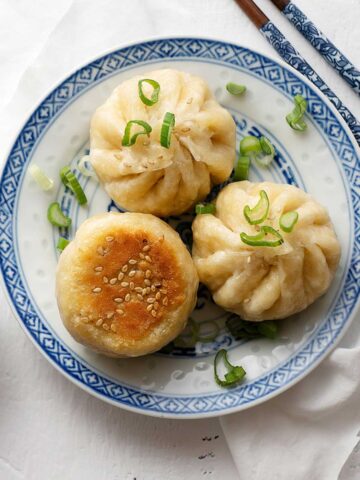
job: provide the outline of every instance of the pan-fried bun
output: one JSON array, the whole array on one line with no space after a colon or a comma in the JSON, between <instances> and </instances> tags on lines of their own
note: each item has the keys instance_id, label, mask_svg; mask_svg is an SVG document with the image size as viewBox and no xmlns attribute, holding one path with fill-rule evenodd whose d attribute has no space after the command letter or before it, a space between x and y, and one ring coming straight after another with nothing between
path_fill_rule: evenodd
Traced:
<instances>
[{"instance_id":1,"label":"pan-fried bun","mask_svg":"<svg viewBox=\"0 0 360 480\"><path fill-rule=\"evenodd\" d=\"M77 232L75 238L62 253L58 264L56 281L57 299L61 317L67 329L76 340L106 355L119 357L144 355L158 350L175 338L185 327L188 317L195 304L198 284L198 277L190 255L177 233L163 221L149 214L133 213L105 213L93 217L84 222Z\"/></svg>"}]
</instances>

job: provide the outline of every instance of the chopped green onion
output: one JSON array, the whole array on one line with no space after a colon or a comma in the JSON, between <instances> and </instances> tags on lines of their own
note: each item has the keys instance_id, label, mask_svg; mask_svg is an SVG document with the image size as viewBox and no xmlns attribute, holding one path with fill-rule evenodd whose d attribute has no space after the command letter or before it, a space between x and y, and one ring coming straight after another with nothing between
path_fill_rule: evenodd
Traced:
<instances>
[{"instance_id":1,"label":"chopped green onion","mask_svg":"<svg viewBox=\"0 0 360 480\"><path fill-rule=\"evenodd\" d=\"M307 126L303 119L303 116L306 111L307 105L307 101L300 95L295 95L293 99L295 104L293 111L286 116L287 122L292 129L299 131L304 131L307 127Z\"/></svg>"},{"instance_id":2,"label":"chopped green onion","mask_svg":"<svg viewBox=\"0 0 360 480\"><path fill-rule=\"evenodd\" d=\"M122 141L122 145L125 146L131 146L135 144L137 138L141 135L145 135L149 136L152 130L152 128L147 122L140 120L132 120L127 123L127 124L125 128L124 135ZM138 125L144 128L143 129L143 130L137 132L131 136L131 130L133 125Z\"/></svg>"},{"instance_id":3,"label":"chopped green onion","mask_svg":"<svg viewBox=\"0 0 360 480\"><path fill-rule=\"evenodd\" d=\"M170 112L166 112L164 117L160 135L160 142L163 147L168 148L170 147L170 143L172 130L175 125L175 116L174 114Z\"/></svg>"},{"instance_id":4,"label":"chopped green onion","mask_svg":"<svg viewBox=\"0 0 360 480\"><path fill-rule=\"evenodd\" d=\"M265 191L261 189L260 194L260 198L258 202L252 209L247 205L244 207L243 212L245 217L249 224L254 225L259 224L265 221L268 215L269 210L269 206L270 206L268 197Z\"/></svg>"},{"instance_id":5,"label":"chopped green onion","mask_svg":"<svg viewBox=\"0 0 360 480\"><path fill-rule=\"evenodd\" d=\"M67 165L60 170L60 177L64 185L72 191L80 205L83 205L87 203L87 198L81 186L73 172L72 172Z\"/></svg>"},{"instance_id":6,"label":"chopped green onion","mask_svg":"<svg viewBox=\"0 0 360 480\"><path fill-rule=\"evenodd\" d=\"M193 348L196 344L198 340L199 325L198 327L198 325L191 317L188 322L187 326L185 330L189 328L190 330L190 339L188 334L185 339L184 336L184 331L181 337L177 337L174 341L174 345L177 347L184 348Z\"/></svg>"},{"instance_id":7,"label":"chopped green onion","mask_svg":"<svg viewBox=\"0 0 360 480\"><path fill-rule=\"evenodd\" d=\"M246 86L240 84L232 83L234 82L229 82L228 84L227 82L226 88L229 93L233 95L239 95L243 94L246 90Z\"/></svg>"},{"instance_id":8,"label":"chopped green onion","mask_svg":"<svg viewBox=\"0 0 360 480\"><path fill-rule=\"evenodd\" d=\"M273 228L269 226L261 226L259 234L252 236L248 235L244 232L240 233L241 240L246 244L251 246L255 246L274 247L281 245L284 241L280 233ZM272 240L267 240L269 234L270 236L271 234Z\"/></svg>"},{"instance_id":9,"label":"chopped green onion","mask_svg":"<svg viewBox=\"0 0 360 480\"><path fill-rule=\"evenodd\" d=\"M145 105L150 106L151 106L157 103L160 91L160 85L157 81L150 79L143 79L138 81L138 88L139 96L141 100ZM153 86L153 92L151 96L151 98L146 97L143 91L142 84L144 83L148 83L152 88Z\"/></svg>"},{"instance_id":10,"label":"chopped green onion","mask_svg":"<svg viewBox=\"0 0 360 480\"><path fill-rule=\"evenodd\" d=\"M264 336L268 338L274 339L276 337L278 328L277 323L273 321L255 322L245 321L234 315L229 318L226 322L226 326L235 339L247 339L247 340L259 338Z\"/></svg>"},{"instance_id":11,"label":"chopped green onion","mask_svg":"<svg viewBox=\"0 0 360 480\"><path fill-rule=\"evenodd\" d=\"M248 178L249 171L250 165L250 158L246 156L240 156L236 164L234 172L234 180L236 181L247 180Z\"/></svg>"},{"instance_id":12,"label":"chopped green onion","mask_svg":"<svg viewBox=\"0 0 360 480\"><path fill-rule=\"evenodd\" d=\"M258 138L254 136L245 136L240 142L240 154L243 156L253 156L262 153L262 148L260 142Z\"/></svg>"},{"instance_id":13,"label":"chopped green onion","mask_svg":"<svg viewBox=\"0 0 360 480\"><path fill-rule=\"evenodd\" d=\"M286 213L281 215L279 222L280 228L284 231L288 233L290 233L293 229L298 220L299 214L298 216L298 212L294 211L290 211Z\"/></svg>"},{"instance_id":14,"label":"chopped green onion","mask_svg":"<svg viewBox=\"0 0 360 480\"><path fill-rule=\"evenodd\" d=\"M214 341L217 337L220 331L220 329L218 325L215 321L212 321L208 320L210 321L205 321L199 325L199 328L197 334L197 341L204 343L208 343ZM203 330L209 330L209 326L210 328L210 333L206 334L201 334L202 329Z\"/></svg>"},{"instance_id":15,"label":"chopped green onion","mask_svg":"<svg viewBox=\"0 0 360 480\"><path fill-rule=\"evenodd\" d=\"M47 213L47 217L50 223L54 226L68 228L71 224L71 218L68 217L64 215L58 202L54 202L49 205Z\"/></svg>"},{"instance_id":16,"label":"chopped green onion","mask_svg":"<svg viewBox=\"0 0 360 480\"><path fill-rule=\"evenodd\" d=\"M215 204L211 203L200 203L195 206L195 213L198 214L214 214L216 210Z\"/></svg>"},{"instance_id":17,"label":"chopped green onion","mask_svg":"<svg viewBox=\"0 0 360 480\"><path fill-rule=\"evenodd\" d=\"M225 349L220 349L217 353L215 357L214 364L214 376L217 384L223 387L229 387L233 386L239 382L245 377L246 373L243 367L233 365L228 361L227 352ZM222 358L228 371L224 376L225 380L221 380L218 374L218 364Z\"/></svg>"},{"instance_id":18,"label":"chopped green onion","mask_svg":"<svg viewBox=\"0 0 360 480\"><path fill-rule=\"evenodd\" d=\"M69 240L63 237L59 237L57 244L57 249L61 252L65 249L70 242Z\"/></svg>"},{"instance_id":19,"label":"chopped green onion","mask_svg":"<svg viewBox=\"0 0 360 480\"><path fill-rule=\"evenodd\" d=\"M29 172L33 178L42 189L42 190L47 191L51 190L54 184L54 181L47 176L40 167L39 167L35 164L33 164L29 166Z\"/></svg>"},{"instance_id":20,"label":"chopped green onion","mask_svg":"<svg viewBox=\"0 0 360 480\"><path fill-rule=\"evenodd\" d=\"M84 155L83 157L79 159L77 164L77 168L81 174L87 177L91 177L95 176L95 172L93 171L91 167L87 166L88 163L89 165L89 155Z\"/></svg>"}]
</instances>

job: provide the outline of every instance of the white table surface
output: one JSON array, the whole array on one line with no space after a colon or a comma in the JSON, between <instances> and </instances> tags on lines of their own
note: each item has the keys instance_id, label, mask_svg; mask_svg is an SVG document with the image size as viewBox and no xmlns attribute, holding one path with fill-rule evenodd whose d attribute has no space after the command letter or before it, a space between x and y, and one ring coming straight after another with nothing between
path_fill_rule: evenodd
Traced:
<instances>
[{"instance_id":1,"label":"white table surface","mask_svg":"<svg viewBox=\"0 0 360 480\"><path fill-rule=\"evenodd\" d=\"M0 290L0 480L86 479L95 480L194 480L205 478L212 480L237 480L243 477L237 473L219 423L217 419L184 421L156 419L126 412L102 402L79 389L57 372L41 355L25 336L6 303L4 296ZM0 0L0 142L1 160L29 110L34 108L45 92L67 74L107 49L155 35L198 35L214 37L245 44L274 55L271 48L231 0L134 0L114 2L110 0L65 0L54 2L47 0ZM354 62L360 63L360 31L358 24L360 5L359 0L296 0L298 4ZM360 99L350 90L275 9L268 1L257 1L261 6L353 111L360 119ZM74 39L74 48L58 53L68 36ZM91 18L91 24L86 22L86 17Z\"/></svg>"}]
</instances>

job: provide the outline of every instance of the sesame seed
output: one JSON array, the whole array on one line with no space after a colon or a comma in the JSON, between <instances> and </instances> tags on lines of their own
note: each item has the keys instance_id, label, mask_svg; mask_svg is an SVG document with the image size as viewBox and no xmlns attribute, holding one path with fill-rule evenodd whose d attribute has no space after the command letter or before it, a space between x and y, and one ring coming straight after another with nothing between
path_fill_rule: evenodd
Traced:
<instances>
[{"instance_id":1,"label":"sesame seed","mask_svg":"<svg viewBox=\"0 0 360 480\"><path fill-rule=\"evenodd\" d=\"M159 307L159 304L160 303L156 302L154 304L154 308L156 311Z\"/></svg>"},{"instance_id":2,"label":"sesame seed","mask_svg":"<svg viewBox=\"0 0 360 480\"><path fill-rule=\"evenodd\" d=\"M100 288L102 287L96 287L91 290L95 293L100 293L102 289Z\"/></svg>"},{"instance_id":3,"label":"sesame seed","mask_svg":"<svg viewBox=\"0 0 360 480\"><path fill-rule=\"evenodd\" d=\"M128 276L131 277L135 276L136 272L137 271L133 270L129 272Z\"/></svg>"},{"instance_id":4,"label":"sesame seed","mask_svg":"<svg viewBox=\"0 0 360 480\"><path fill-rule=\"evenodd\" d=\"M117 328L116 330L116 326L114 323L110 325L112 326L110 327L113 332L116 332Z\"/></svg>"},{"instance_id":5,"label":"sesame seed","mask_svg":"<svg viewBox=\"0 0 360 480\"><path fill-rule=\"evenodd\" d=\"M96 326L98 326L98 327L102 325L103 323L103 319L101 318L96 321Z\"/></svg>"},{"instance_id":6,"label":"sesame seed","mask_svg":"<svg viewBox=\"0 0 360 480\"><path fill-rule=\"evenodd\" d=\"M151 284L150 280L146 278L144 281L144 283L146 286L150 286Z\"/></svg>"},{"instance_id":7,"label":"sesame seed","mask_svg":"<svg viewBox=\"0 0 360 480\"><path fill-rule=\"evenodd\" d=\"M146 278L150 278L152 274L150 270L146 270L145 275Z\"/></svg>"},{"instance_id":8,"label":"sesame seed","mask_svg":"<svg viewBox=\"0 0 360 480\"><path fill-rule=\"evenodd\" d=\"M112 318L114 316L114 312L110 312L106 315L108 319Z\"/></svg>"},{"instance_id":9,"label":"sesame seed","mask_svg":"<svg viewBox=\"0 0 360 480\"><path fill-rule=\"evenodd\" d=\"M114 298L114 301L117 303L122 303L123 302L123 298L119 297Z\"/></svg>"},{"instance_id":10,"label":"sesame seed","mask_svg":"<svg viewBox=\"0 0 360 480\"><path fill-rule=\"evenodd\" d=\"M156 317L157 314L155 310L152 310L151 313L152 316L155 317Z\"/></svg>"},{"instance_id":11,"label":"sesame seed","mask_svg":"<svg viewBox=\"0 0 360 480\"><path fill-rule=\"evenodd\" d=\"M101 266L97 266L93 269L97 272L101 272L103 269L103 267Z\"/></svg>"},{"instance_id":12,"label":"sesame seed","mask_svg":"<svg viewBox=\"0 0 360 480\"><path fill-rule=\"evenodd\" d=\"M122 270L122 272L126 273L128 269L128 265L124 265L121 270Z\"/></svg>"},{"instance_id":13,"label":"sesame seed","mask_svg":"<svg viewBox=\"0 0 360 480\"><path fill-rule=\"evenodd\" d=\"M155 283L154 281L154 285L157 287L160 287L161 286L161 282L157 281Z\"/></svg>"},{"instance_id":14,"label":"sesame seed","mask_svg":"<svg viewBox=\"0 0 360 480\"><path fill-rule=\"evenodd\" d=\"M148 297L147 299L147 303L154 303L155 302L155 298L153 297Z\"/></svg>"},{"instance_id":15,"label":"sesame seed","mask_svg":"<svg viewBox=\"0 0 360 480\"><path fill-rule=\"evenodd\" d=\"M124 315L124 310L120 309L117 309L116 312L120 315Z\"/></svg>"},{"instance_id":16,"label":"sesame seed","mask_svg":"<svg viewBox=\"0 0 360 480\"><path fill-rule=\"evenodd\" d=\"M118 275L118 279L119 281L123 280L124 276L124 273L120 272Z\"/></svg>"},{"instance_id":17,"label":"sesame seed","mask_svg":"<svg viewBox=\"0 0 360 480\"><path fill-rule=\"evenodd\" d=\"M121 287L125 287L124 288L129 286L129 282L121 282Z\"/></svg>"},{"instance_id":18,"label":"sesame seed","mask_svg":"<svg viewBox=\"0 0 360 480\"><path fill-rule=\"evenodd\" d=\"M150 294L150 290L151 291L150 287L146 287L146 294Z\"/></svg>"},{"instance_id":19,"label":"sesame seed","mask_svg":"<svg viewBox=\"0 0 360 480\"><path fill-rule=\"evenodd\" d=\"M145 252L149 251L151 247L149 245L145 245L142 249L143 252Z\"/></svg>"},{"instance_id":20,"label":"sesame seed","mask_svg":"<svg viewBox=\"0 0 360 480\"><path fill-rule=\"evenodd\" d=\"M165 306L169 305L168 304L168 297L166 297L162 300L162 304Z\"/></svg>"},{"instance_id":21,"label":"sesame seed","mask_svg":"<svg viewBox=\"0 0 360 480\"><path fill-rule=\"evenodd\" d=\"M143 288L145 289L142 289L142 295L146 295L147 293L147 288Z\"/></svg>"},{"instance_id":22,"label":"sesame seed","mask_svg":"<svg viewBox=\"0 0 360 480\"><path fill-rule=\"evenodd\" d=\"M105 331L109 330L109 326L108 325L104 323L102 326L104 330L107 330Z\"/></svg>"},{"instance_id":23,"label":"sesame seed","mask_svg":"<svg viewBox=\"0 0 360 480\"><path fill-rule=\"evenodd\" d=\"M87 323L91 320L87 317L82 317L82 321L85 323Z\"/></svg>"},{"instance_id":24,"label":"sesame seed","mask_svg":"<svg viewBox=\"0 0 360 480\"><path fill-rule=\"evenodd\" d=\"M250 255L247 259L247 263L250 263L251 261L251 257Z\"/></svg>"},{"instance_id":25,"label":"sesame seed","mask_svg":"<svg viewBox=\"0 0 360 480\"><path fill-rule=\"evenodd\" d=\"M142 293L143 290L142 287L135 287L135 291L138 293Z\"/></svg>"},{"instance_id":26,"label":"sesame seed","mask_svg":"<svg viewBox=\"0 0 360 480\"><path fill-rule=\"evenodd\" d=\"M161 293L159 292L157 292L155 296L155 297L158 301L161 297Z\"/></svg>"},{"instance_id":27,"label":"sesame seed","mask_svg":"<svg viewBox=\"0 0 360 480\"><path fill-rule=\"evenodd\" d=\"M113 285L117 282L117 278L115 277L111 279L110 279L109 283L112 285Z\"/></svg>"},{"instance_id":28,"label":"sesame seed","mask_svg":"<svg viewBox=\"0 0 360 480\"><path fill-rule=\"evenodd\" d=\"M129 293L127 294L126 294L125 298L125 302L129 302L131 298L131 294Z\"/></svg>"},{"instance_id":29,"label":"sesame seed","mask_svg":"<svg viewBox=\"0 0 360 480\"><path fill-rule=\"evenodd\" d=\"M152 263L152 261L151 257L147 255L146 257L145 255L145 260L150 263Z\"/></svg>"},{"instance_id":30,"label":"sesame seed","mask_svg":"<svg viewBox=\"0 0 360 480\"><path fill-rule=\"evenodd\" d=\"M107 242L112 242L114 239L115 238L111 236L107 236L106 239Z\"/></svg>"},{"instance_id":31,"label":"sesame seed","mask_svg":"<svg viewBox=\"0 0 360 480\"><path fill-rule=\"evenodd\" d=\"M134 282L130 282L130 286L129 284L130 290L132 290L136 287L135 286Z\"/></svg>"},{"instance_id":32,"label":"sesame seed","mask_svg":"<svg viewBox=\"0 0 360 480\"><path fill-rule=\"evenodd\" d=\"M160 288L160 292L165 295L167 294L167 290L162 288L161 290Z\"/></svg>"},{"instance_id":33,"label":"sesame seed","mask_svg":"<svg viewBox=\"0 0 360 480\"><path fill-rule=\"evenodd\" d=\"M108 277L104 276L103 279L103 283L106 283L104 284L108 283L109 279L108 281Z\"/></svg>"},{"instance_id":34,"label":"sesame seed","mask_svg":"<svg viewBox=\"0 0 360 480\"><path fill-rule=\"evenodd\" d=\"M153 305L151 304L149 305L148 305L146 309L148 309L146 310L150 312L153 308Z\"/></svg>"},{"instance_id":35,"label":"sesame seed","mask_svg":"<svg viewBox=\"0 0 360 480\"><path fill-rule=\"evenodd\" d=\"M130 259L128 263L131 265L134 265L138 262L134 259Z\"/></svg>"},{"instance_id":36,"label":"sesame seed","mask_svg":"<svg viewBox=\"0 0 360 480\"><path fill-rule=\"evenodd\" d=\"M97 253L98 253L103 256L105 253L105 251L103 247L102 246L98 246L100 247L97 247Z\"/></svg>"},{"instance_id":37,"label":"sesame seed","mask_svg":"<svg viewBox=\"0 0 360 480\"><path fill-rule=\"evenodd\" d=\"M155 285L151 285L151 287L150 287L152 292L155 292L156 290L156 289Z\"/></svg>"},{"instance_id":38,"label":"sesame seed","mask_svg":"<svg viewBox=\"0 0 360 480\"><path fill-rule=\"evenodd\" d=\"M141 294L137 294L137 298L141 301L143 301L144 300L142 295Z\"/></svg>"},{"instance_id":39,"label":"sesame seed","mask_svg":"<svg viewBox=\"0 0 360 480\"><path fill-rule=\"evenodd\" d=\"M142 259L145 259L145 255L143 253L139 253L139 257Z\"/></svg>"}]
</instances>

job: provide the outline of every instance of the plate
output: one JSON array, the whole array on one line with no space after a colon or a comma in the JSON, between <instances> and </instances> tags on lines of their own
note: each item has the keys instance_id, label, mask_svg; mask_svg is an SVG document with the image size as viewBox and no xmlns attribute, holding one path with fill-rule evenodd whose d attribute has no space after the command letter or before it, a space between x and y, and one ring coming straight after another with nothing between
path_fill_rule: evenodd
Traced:
<instances>
[{"instance_id":1,"label":"plate","mask_svg":"<svg viewBox=\"0 0 360 480\"><path fill-rule=\"evenodd\" d=\"M166 417L193 418L220 415L245 409L277 395L309 373L332 348L351 321L359 298L360 254L359 153L347 126L320 92L294 70L283 63L244 47L210 39L190 38L167 38L135 44L107 54L79 69L46 96L27 121L17 138L6 161L0 184L0 263L4 286L13 309L22 326L48 360L67 377L89 392L115 405L141 413ZM137 74L164 67L181 69L205 77L220 102L232 113L236 122L238 141L243 135L264 134L270 139L278 152L270 169L251 167L250 181L267 180L295 184L312 194L328 208L342 246L341 263L329 292L305 311L282 322L278 340L234 341L224 325L230 315L213 304L206 288L200 287L197 305L192 317L206 329L209 320L218 324L219 334L212 343L199 343L193 348L171 347L150 356L134 359L109 359L90 351L74 341L63 326L58 313L54 292L55 271L58 255L55 247L60 233L45 220L48 203L57 200L73 221L69 238L86 218L97 213L118 209L94 180L78 176L89 200L89 207L79 207L73 196L60 185L58 174L60 167L70 163L74 166L88 146L89 122L94 109L103 102L118 83ZM230 390L218 388L213 377L214 353L221 348L228 349L231 362L243 365L247 372L246 382ZM300 134L290 129L283 118L293 107L292 96L301 94L308 99L307 132ZM55 188L51 193L43 193L25 171L32 161L57 180ZM188 245L191 241L191 214L168 219ZM230 95L224 87L229 80L249 87L245 95L238 98Z\"/></svg>"}]
</instances>

